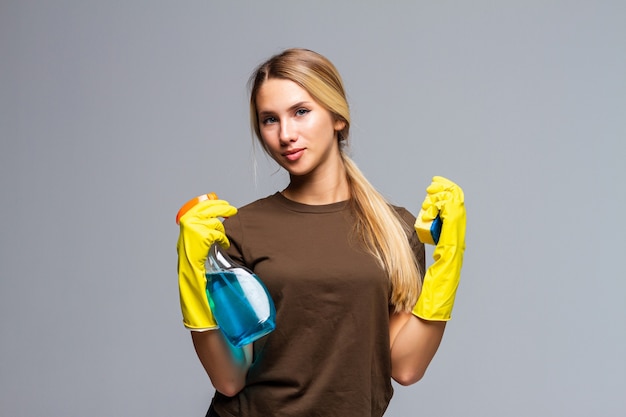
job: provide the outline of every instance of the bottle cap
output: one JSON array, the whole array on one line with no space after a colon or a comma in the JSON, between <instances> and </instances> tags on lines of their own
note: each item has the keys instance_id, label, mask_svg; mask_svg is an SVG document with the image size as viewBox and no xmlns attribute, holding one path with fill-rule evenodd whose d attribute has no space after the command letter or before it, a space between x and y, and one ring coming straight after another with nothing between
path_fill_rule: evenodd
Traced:
<instances>
[{"instance_id":1,"label":"bottle cap","mask_svg":"<svg viewBox=\"0 0 626 417\"><path fill-rule=\"evenodd\" d=\"M211 192L212 193L205 194L195 197L188 201L181 207L176 216L176 224L179 224L180 218L185 214L193 207L200 202L207 200L217 200L218 198L215 193Z\"/></svg>"}]
</instances>

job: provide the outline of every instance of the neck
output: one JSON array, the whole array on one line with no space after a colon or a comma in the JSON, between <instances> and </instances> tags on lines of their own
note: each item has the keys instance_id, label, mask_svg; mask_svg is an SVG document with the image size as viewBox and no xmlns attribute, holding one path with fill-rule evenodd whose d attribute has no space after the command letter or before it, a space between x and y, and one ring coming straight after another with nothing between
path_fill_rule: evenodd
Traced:
<instances>
[{"instance_id":1,"label":"neck","mask_svg":"<svg viewBox=\"0 0 626 417\"><path fill-rule=\"evenodd\" d=\"M345 172L343 168L337 174L314 178L305 176L291 176L289 184L282 194L289 199L303 204L318 205L330 204L348 200L350 197L350 189Z\"/></svg>"}]
</instances>

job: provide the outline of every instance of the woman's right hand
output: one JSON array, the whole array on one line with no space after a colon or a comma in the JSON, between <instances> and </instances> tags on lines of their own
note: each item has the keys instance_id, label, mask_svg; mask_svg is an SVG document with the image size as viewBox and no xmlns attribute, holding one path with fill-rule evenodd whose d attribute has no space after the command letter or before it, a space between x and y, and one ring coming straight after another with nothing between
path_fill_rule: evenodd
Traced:
<instances>
[{"instance_id":1,"label":"woman's right hand","mask_svg":"<svg viewBox=\"0 0 626 417\"><path fill-rule=\"evenodd\" d=\"M219 218L230 217L237 213L237 209L224 200L210 199L203 199L179 217L180 231L177 245L178 257L178 272L180 301L184 324L188 329L199 331L213 329L218 327L210 308L206 294L205 262L210 247L213 243L217 243L226 248L230 245L225 233L224 226Z\"/></svg>"}]
</instances>

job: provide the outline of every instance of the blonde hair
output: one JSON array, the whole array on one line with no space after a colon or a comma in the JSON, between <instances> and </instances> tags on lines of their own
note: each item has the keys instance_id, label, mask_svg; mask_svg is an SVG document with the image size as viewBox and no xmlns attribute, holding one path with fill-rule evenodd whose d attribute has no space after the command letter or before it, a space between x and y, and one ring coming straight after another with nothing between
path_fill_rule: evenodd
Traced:
<instances>
[{"instance_id":1,"label":"blonde hair","mask_svg":"<svg viewBox=\"0 0 626 417\"><path fill-rule=\"evenodd\" d=\"M249 80L250 94L250 118L251 126L262 146L267 150L261 136L256 105L256 98L260 88L266 80L273 78L293 81L305 90L334 116L335 120L343 121L345 126L338 134L341 152L351 193L351 203L357 219L355 229L365 244L369 252L378 260L389 276L391 288L390 302L397 311L411 311L421 291L421 275L417 261L407 238L407 232L413 229L400 218L396 211L365 177L345 152L350 126L350 113L343 83L338 71L327 58L311 50L293 48L272 57L256 69Z\"/></svg>"}]
</instances>

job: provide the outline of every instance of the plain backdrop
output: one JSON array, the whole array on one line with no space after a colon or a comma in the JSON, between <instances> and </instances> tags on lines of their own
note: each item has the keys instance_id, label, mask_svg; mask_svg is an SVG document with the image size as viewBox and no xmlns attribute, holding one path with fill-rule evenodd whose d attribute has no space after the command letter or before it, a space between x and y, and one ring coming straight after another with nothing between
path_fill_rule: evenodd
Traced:
<instances>
[{"instance_id":1,"label":"plain backdrop","mask_svg":"<svg viewBox=\"0 0 626 417\"><path fill-rule=\"evenodd\" d=\"M238 206L285 187L286 176L254 146L248 123L246 82L255 65L287 47L313 48L334 61L344 78L352 108L352 156L371 181L392 201L416 213L432 176L445 175L464 187L468 213L467 252L454 314L439 352L421 383L408 387L398 387L386 416L582 416L626 416L626 244L626 149L626 2L622 1L265 1L59 1L1 0L0 5L0 415L62 417L203 416L213 392L180 319L176 275L176 212L181 204L197 194L213 191Z\"/></svg>"}]
</instances>

